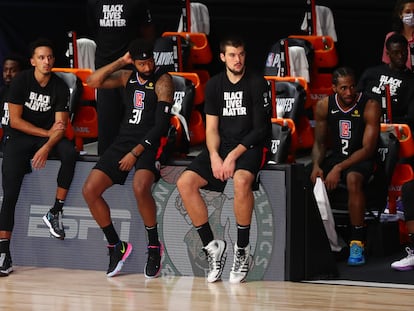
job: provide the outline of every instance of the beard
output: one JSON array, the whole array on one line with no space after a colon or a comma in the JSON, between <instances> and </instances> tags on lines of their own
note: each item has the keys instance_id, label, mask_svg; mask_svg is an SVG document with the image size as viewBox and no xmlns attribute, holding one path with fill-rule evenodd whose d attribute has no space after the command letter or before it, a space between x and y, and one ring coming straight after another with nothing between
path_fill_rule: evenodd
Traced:
<instances>
[{"instance_id":1,"label":"beard","mask_svg":"<svg viewBox=\"0 0 414 311\"><path fill-rule=\"evenodd\" d=\"M145 80L149 80L150 79L154 76L154 72L152 72L148 73L138 72L140 77Z\"/></svg>"},{"instance_id":2,"label":"beard","mask_svg":"<svg viewBox=\"0 0 414 311\"><path fill-rule=\"evenodd\" d=\"M232 69L228 67L227 68L232 74L236 76L243 75L244 71L245 71L245 67L243 67L239 70Z\"/></svg>"}]
</instances>

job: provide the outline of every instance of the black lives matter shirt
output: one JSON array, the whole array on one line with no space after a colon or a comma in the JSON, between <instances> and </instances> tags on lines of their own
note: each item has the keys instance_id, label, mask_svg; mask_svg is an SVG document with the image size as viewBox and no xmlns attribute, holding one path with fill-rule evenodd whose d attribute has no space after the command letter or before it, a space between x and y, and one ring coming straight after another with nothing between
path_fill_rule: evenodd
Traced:
<instances>
[{"instance_id":1,"label":"black lives matter shirt","mask_svg":"<svg viewBox=\"0 0 414 311\"><path fill-rule=\"evenodd\" d=\"M381 97L384 96L383 86L389 85L391 98L391 110L393 123L404 123L409 125L413 130L414 126L414 74L407 69L406 71L397 71L389 69L389 65L384 64L367 69L362 75L358 84L358 90L367 92L371 96L381 102Z\"/></svg>"},{"instance_id":2,"label":"black lives matter shirt","mask_svg":"<svg viewBox=\"0 0 414 311\"><path fill-rule=\"evenodd\" d=\"M213 77L207 82L205 92L205 105L204 110L206 114L219 116L219 132L221 139L222 147L224 143L224 148L233 148L239 144L243 145L248 149L264 143L266 138L266 134L269 129L270 115L271 106L267 83L262 76L257 75L250 72L246 72L240 81L235 84L230 82L224 71Z\"/></svg>"},{"instance_id":3,"label":"black lives matter shirt","mask_svg":"<svg viewBox=\"0 0 414 311\"><path fill-rule=\"evenodd\" d=\"M94 34L94 39L97 45L95 57L95 67L99 68L117 59L125 54L131 41L140 36L140 30L141 26L152 22L149 6L149 1L145 0L89 0L88 3L91 21Z\"/></svg>"},{"instance_id":4,"label":"black lives matter shirt","mask_svg":"<svg viewBox=\"0 0 414 311\"><path fill-rule=\"evenodd\" d=\"M22 105L23 109L22 118L27 121L36 126L45 129L50 129L55 121L55 112L68 112L69 108L68 104L69 100L69 89L65 82L53 73L51 73L51 78L45 87L40 86L34 76L34 68L20 72L13 80L10 86L8 97L8 102L13 104ZM8 130L11 133L20 133L22 132L9 127Z\"/></svg>"}]
</instances>

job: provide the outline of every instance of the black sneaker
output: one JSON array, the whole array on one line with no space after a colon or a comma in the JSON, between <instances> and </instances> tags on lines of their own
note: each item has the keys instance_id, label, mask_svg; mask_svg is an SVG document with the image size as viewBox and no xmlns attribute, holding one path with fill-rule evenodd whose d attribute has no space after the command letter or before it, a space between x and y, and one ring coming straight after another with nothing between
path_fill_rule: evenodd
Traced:
<instances>
[{"instance_id":1,"label":"black sneaker","mask_svg":"<svg viewBox=\"0 0 414 311\"><path fill-rule=\"evenodd\" d=\"M65 234L63 224L62 224L60 219L62 214L62 212L58 212L57 214L52 214L49 210L46 215L43 216L43 220L45 224L49 227L50 234L54 237L62 240L65 238Z\"/></svg>"},{"instance_id":2,"label":"black sneaker","mask_svg":"<svg viewBox=\"0 0 414 311\"><path fill-rule=\"evenodd\" d=\"M13 270L12 265L12 260L10 254L11 253L0 253L0 277L5 277L9 275Z\"/></svg>"},{"instance_id":3,"label":"black sneaker","mask_svg":"<svg viewBox=\"0 0 414 311\"><path fill-rule=\"evenodd\" d=\"M130 255L132 250L132 246L130 243L121 241L114 245L108 245L109 254L110 258L110 261L107 272L107 277L112 277L119 273L121 270L125 261L129 256Z\"/></svg>"},{"instance_id":4,"label":"black sneaker","mask_svg":"<svg viewBox=\"0 0 414 311\"><path fill-rule=\"evenodd\" d=\"M163 252L163 246L161 242L159 246L148 245L147 250L148 248L148 255L147 262L144 269L144 274L146 278L154 278L158 277L161 270L161 260Z\"/></svg>"}]
</instances>

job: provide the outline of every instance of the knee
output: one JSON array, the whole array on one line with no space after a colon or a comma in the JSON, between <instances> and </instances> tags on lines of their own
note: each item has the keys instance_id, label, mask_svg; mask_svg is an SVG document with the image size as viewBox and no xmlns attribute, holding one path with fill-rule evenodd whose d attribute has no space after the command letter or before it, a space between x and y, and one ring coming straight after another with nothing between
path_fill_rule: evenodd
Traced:
<instances>
[{"instance_id":1,"label":"knee","mask_svg":"<svg viewBox=\"0 0 414 311\"><path fill-rule=\"evenodd\" d=\"M347 179L346 181L348 192L353 193L363 191L363 177L361 174L357 173L350 173L347 175Z\"/></svg>"},{"instance_id":2,"label":"knee","mask_svg":"<svg viewBox=\"0 0 414 311\"><path fill-rule=\"evenodd\" d=\"M177 188L179 192L182 197L185 197L190 193L197 190L199 186L196 186L195 182L191 176L191 175L186 172L184 172L178 179L176 183Z\"/></svg>"},{"instance_id":3,"label":"knee","mask_svg":"<svg viewBox=\"0 0 414 311\"><path fill-rule=\"evenodd\" d=\"M96 192L95 188L92 184L92 183L87 180L84 184L82 188L82 194L86 202L88 203L94 200L98 195Z\"/></svg>"},{"instance_id":4,"label":"knee","mask_svg":"<svg viewBox=\"0 0 414 311\"><path fill-rule=\"evenodd\" d=\"M133 190L136 197L137 198L141 198L141 197L146 195L151 194L152 182L151 180L151 182L148 180L141 179L139 180L134 180L133 185Z\"/></svg>"},{"instance_id":5,"label":"knee","mask_svg":"<svg viewBox=\"0 0 414 311\"><path fill-rule=\"evenodd\" d=\"M251 191L252 183L252 179L244 175L237 175L239 176L235 176L233 180L234 186L234 192L237 193L243 194L247 194L250 189Z\"/></svg>"}]
</instances>

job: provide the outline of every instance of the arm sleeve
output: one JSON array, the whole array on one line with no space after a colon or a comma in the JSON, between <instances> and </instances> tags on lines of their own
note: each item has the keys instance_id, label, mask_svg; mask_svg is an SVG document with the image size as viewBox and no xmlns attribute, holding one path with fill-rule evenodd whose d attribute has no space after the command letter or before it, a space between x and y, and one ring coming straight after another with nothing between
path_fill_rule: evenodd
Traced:
<instances>
[{"instance_id":1,"label":"arm sleeve","mask_svg":"<svg viewBox=\"0 0 414 311\"><path fill-rule=\"evenodd\" d=\"M270 90L268 82L264 78L260 77L256 77L252 79L250 87L252 104L252 127L249 133L242 139L241 144L245 146L248 149L255 147L253 146L264 144L269 137L271 126L271 117L272 107L270 97Z\"/></svg>"},{"instance_id":2,"label":"arm sleeve","mask_svg":"<svg viewBox=\"0 0 414 311\"><path fill-rule=\"evenodd\" d=\"M166 135L169 127L171 114L171 110L172 104L165 102L161 101L157 103L155 119L155 124L147 133L143 138L140 143L140 144L149 149L154 148L158 148L159 143L162 136Z\"/></svg>"}]
</instances>

